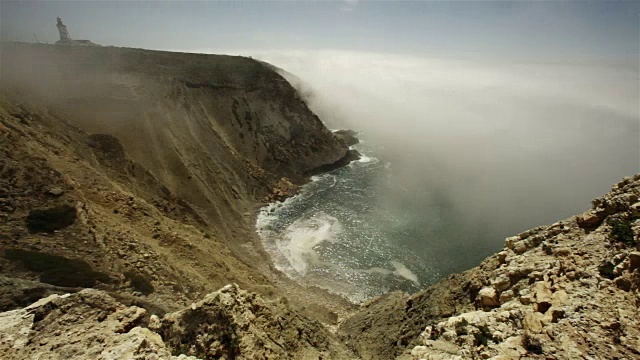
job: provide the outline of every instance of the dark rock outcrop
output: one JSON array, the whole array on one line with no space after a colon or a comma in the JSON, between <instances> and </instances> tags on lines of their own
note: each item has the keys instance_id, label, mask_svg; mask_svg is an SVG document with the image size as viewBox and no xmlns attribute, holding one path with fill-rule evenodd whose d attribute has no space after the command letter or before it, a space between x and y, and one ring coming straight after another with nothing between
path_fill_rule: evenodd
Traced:
<instances>
[{"instance_id":1,"label":"dark rock outcrop","mask_svg":"<svg viewBox=\"0 0 640 360\"><path fill-rule=\"evenodd\" d=\"M335 162L330 164L326 164L316 168L310 170L305 173L307 176L311 176L328 172L341 168L347 165L353 161L358 161L361 157L360 153L356 150L348 150L346 155Z\"/></svg>"},{"instance_id":2,"label":"dark rock outcrop","mask_svg":"<svg viewBox=\"0 0 640 360\"><path fill-rule=\"evenodd\" d=\"M44 283L66 287L93 287L97 282L107 283L111 282L109 276L100 272L94 271L88 263L80 259L72 259L61 256L38 252L18 249L9 249L4 252L4 257L9 260L19 262L28 270L39 274L40 281Z\"/></svg>"},{"instance_id":3,"label":"dark rock outcrop","mask_svg":"<svg viewBox=\"0 0 640 360\"><path fill-rule=\"evenodd\" d=\"M62 205L51 208L31 210L26 219L26 224L30 232L51 232L62 229L73 224L76 219L76 208L68 205Z\"/></svg>"},{"instance_id":4,"label":"dark rock outcrop","mask_svg":"<svg viewBox=\"0 0 640 360\"><path fill-rule=\"evenodd\" d=\"M339 139L344 142L347 146L351 146L359 143L361 141L355 136L358 134L356 131L350 130L338 130L333 132L334 135Z\"/></svg>"}]
</instances>

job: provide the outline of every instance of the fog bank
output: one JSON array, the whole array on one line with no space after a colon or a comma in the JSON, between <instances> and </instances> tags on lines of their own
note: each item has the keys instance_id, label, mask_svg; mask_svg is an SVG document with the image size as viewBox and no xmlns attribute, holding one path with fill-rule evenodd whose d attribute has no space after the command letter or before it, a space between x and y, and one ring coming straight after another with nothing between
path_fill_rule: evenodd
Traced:
<instances>
[{"instance_id":1,"label":"fog bank","mask_svg":"<svg viewBox=\"0 0 640 360\"><path fill-rule=\"evenodd\" d=\"M449 228L430 236L465 238L458 250L473 256L498 250L505 236L570 216L586 209L591 199L605 193L613 183L625 176L638 172L640 159L638 70L629 67L594 64L510 63L506 61L464 61L438 58L430 59L383 54L327 51L311 52L292 51L251 54L296 75L289 80L298 83L310 105L330 127L347 127L360 131L365 141L382 145L399 190L396 194L379 194L381 203L398 202L400 206L416 207L417 217L425 204L441 204L444 211L436 216L449 216Z\"/></svg>"}]
</instances>

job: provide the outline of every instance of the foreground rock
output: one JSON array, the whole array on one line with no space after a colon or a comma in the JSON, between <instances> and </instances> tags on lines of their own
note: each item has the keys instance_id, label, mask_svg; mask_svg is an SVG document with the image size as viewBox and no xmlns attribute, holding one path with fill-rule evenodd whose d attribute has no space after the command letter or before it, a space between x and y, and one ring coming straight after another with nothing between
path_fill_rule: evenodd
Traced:
<instances>
[{"instance_id":1,"label":"foreground rock","mask_svg":"<svg viewBox=\"0 0 640 360\"><path fill-rule=\"evenodd\" d=\"M333 348L329 342L330 334L319 322L311 321L297 314L281 304L268 302L255 294L239 289L237 285L227 285L219 291L208 295L201 301L184 310L166 315L163 319L152 324L152 328L159 332L170 347L181 352L203 358L281 359L294 358L321 358L326 355L331 359L348 355Z\"/></svg>"},{"instance_id":2,"label":"foreground rock","mask_svg":"<svg viewBox=\"0 0 640 360\"><path fill-rule=\"evenodd\" d=\"M201 301L184 310L167 314L162 319L137 306L125 306L104 292L88 288L75 294L52 295L22 309L0 313L0 358L5 359L156 359L289 359L353 358L351 354L342 349L322 325L297 314L281 303L266 301L256 294L241 290L234 284L208 295Z\"/></svg>"},{"instance_id":3,"label":"foreground rock","mask_svg":"<svg viewBox=\"0 0 640 360\"><path fill-rule=\"evenodd\" d=\"M505 249L487 259L478 267L461 274L453 275L444 281L412 296L383 297L369 304L341 325L340 331L362 358L371 359L554 359L640 359L640 329L638 325L640 297L640 212L640 173L615 185L609 194L593 201L593 208L581 215L547 226L536 228L506 239ZM383 334L389 330L396 336L390 339Z\"/></svg>"},{"instance_id":4,"label":"foreground rock","mask_svg":"<svg viewBox=\"0 0 640 360\"><path fill-rule=\"evenodd\" d=\"M0 313L0 359L35 359L39 358L56 359L171 359L171 355L159 336L140 326L143 322L146 313L144 309L133 306L129 307L122 305L101 291L90 289L86 289L76 294L52 295L22 309Z\"/></svg>"}]
</instances>

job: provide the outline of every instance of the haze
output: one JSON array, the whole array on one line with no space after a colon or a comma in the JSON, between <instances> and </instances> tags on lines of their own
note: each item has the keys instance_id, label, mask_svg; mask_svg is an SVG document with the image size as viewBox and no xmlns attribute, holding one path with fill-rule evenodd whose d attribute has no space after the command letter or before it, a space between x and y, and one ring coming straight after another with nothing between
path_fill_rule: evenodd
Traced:
<instances>
[{"instance_id":1,"label":"haze","mask_svg":"<svg viewBox=\"0 0 640 360\"><path fill-rule=\"evenodd\" d=\"M591 199L604 193L620 178L640 171L639 88L639 2L323 2L1 2L2 40L53 42L57 40L55 16L62 17L73 38L108 45L191 52L241 54L265 60L296 76L285 75L303 91L310 105L330 127L348 127L360 132L367 142L384 146L384 160L390 163L399 192L379 194L381 205L397 202L416 209L416 216L433 216L424 209L436 203L447 203L450 229L434 236L457 238L455 250L475 261L498 249L506 236L586 210ZM429 239L427 235L407 245L420 251L420 243Z\"/></svg>"},{"instance_id":2,"label":"haze","mask_svg":"<svg viewBox=\"0 0 640 360\"><path fill-rule=\"evenodd\" d=\"M533 227L554 222L585 210L590 206L590 200L603 194L620 178L638 172L640 141L638 117L638 71L631 68L590 65L573 66L565 64L476 60L434 59L359 52L258 53L260 58L282 66L303 79L302 88L314 110L333 127L345 126L362 131L361 137L366 141L384 146L384 160L390 164L399 191L389 194L380 194L381 200L399 208L408 207L428 222L430 216L447 217L444 227L408 245L418 251L425 246L421 241L442 241L442 256L464 255L476 262L502 246L504 238ZM453 271L465 268L458 263L439 266Z\"/></svg>"}]
</instances>

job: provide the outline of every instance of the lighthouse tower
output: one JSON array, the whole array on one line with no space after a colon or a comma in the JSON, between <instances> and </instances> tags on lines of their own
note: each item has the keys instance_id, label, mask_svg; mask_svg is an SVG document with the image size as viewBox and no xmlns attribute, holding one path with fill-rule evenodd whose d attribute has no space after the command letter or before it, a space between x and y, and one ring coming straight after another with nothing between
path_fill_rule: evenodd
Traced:
<instances>
[{"instance_id":1,"label":"lighthouse tower","mask_svg":"<svg viewBox=\"0 0 640 360\"><path fill-rule=\"evenodd\" d=\"M61 18L57 16L57 27L59 32L60 40L56 43L70 43L72 42L67 29L66 25L63 24Z\"/></svg>"}]
</instances>

